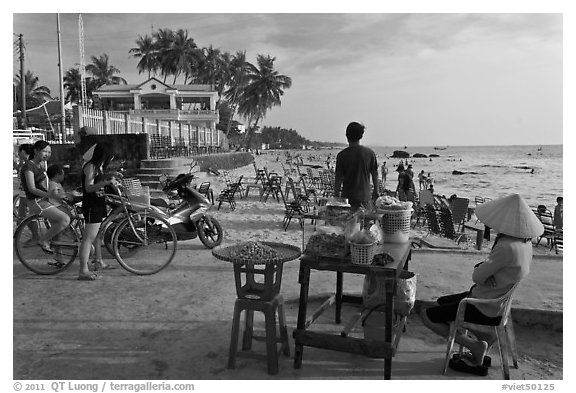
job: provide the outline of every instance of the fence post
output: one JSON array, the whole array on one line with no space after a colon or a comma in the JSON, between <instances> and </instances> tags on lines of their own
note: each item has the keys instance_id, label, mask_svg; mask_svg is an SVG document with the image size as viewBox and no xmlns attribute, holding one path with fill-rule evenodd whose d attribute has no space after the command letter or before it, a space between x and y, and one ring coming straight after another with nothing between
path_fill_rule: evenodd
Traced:
<instances>
[{"instance_id":1,"label":"fence post","mask_svg":"<svg viewBox=\"0 0 576 393\"><path fill-rule=\"evenodd\" d=\"M130 129L129 114L127 113L124 114L125 130L125 134L126 134L130 133Z\"/></svg>"},{"instance_id":2,"label":"fence post","mask_svg":"<svg viewBox=\"0 0 576 393\"><path fill-rule=\"evenodd\" d=\"M108 113L106 110L104 110L102 111L103 121L103 134L106 135L108 134L110 129L110 125Z\"/></svg>"}]
</instances>

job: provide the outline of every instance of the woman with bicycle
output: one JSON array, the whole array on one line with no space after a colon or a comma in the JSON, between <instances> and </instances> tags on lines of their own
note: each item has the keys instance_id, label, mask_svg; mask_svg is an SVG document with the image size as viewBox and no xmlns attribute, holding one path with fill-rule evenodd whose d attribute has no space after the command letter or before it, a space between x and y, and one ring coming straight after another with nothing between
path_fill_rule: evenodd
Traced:
<instances>
[{"instance_id":1,"label":"woman with bicycle","mask_svg":"<svg viewBox=\"0 0 576 393\"><path fill-rule=\"evenodd\" d=\"M70 219L68 215L48 201L48 179L46 173L46 163L51 155L51 148L48 142L41 140L34 143L34 150L29 160L25 162L20 172L22 186L25 192L27 205L29 209L30 214L39 214L50 221L50 227L42 237L37 227L31 229L34 236L30 241L35 242L47 253L54 253L49 242L70 224Z\"/></svg>"},{"instance_id":2,"label":"woman with bicycle","mask_svg":"<svg viewBox=\"0 0 576 393\"><path fill-rule=\"evenodd\" d=\"M92 281L101 277L97 271L110 267L103 263L101 252L101 238L97 236L102 222L107 214L107 209L104 191L104 187L111 185L115 186L117 182L113 179L105 179L103 171L104 166L109 163L112 157L107 154L107 149L101 144L94 144L83 156L85 162L82 168L82 190L83 194L82 209L85 220L85 229L79 251L80 257L80 268L78 280ZM92 245L95 249L94 272L89 270L88 262Z\"/></svg>"}]
</instances>

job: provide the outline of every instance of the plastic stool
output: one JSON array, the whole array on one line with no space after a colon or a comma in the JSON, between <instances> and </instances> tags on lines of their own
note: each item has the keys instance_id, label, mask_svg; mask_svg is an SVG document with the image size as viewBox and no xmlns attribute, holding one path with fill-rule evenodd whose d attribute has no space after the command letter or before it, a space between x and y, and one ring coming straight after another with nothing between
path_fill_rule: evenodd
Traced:
<instances>
[{"instance_id":1,"label":"plastic stool","mask_svg":"<svg viewBox=\"0 0 576 393\"><path fill-rule=\"evenodd\" d=\"M290 356L288 337L284 309L284 304L283 297L278 294L271 300L257 300L242 298L238 298L235 303L229 355L228 366L229 369L234 369L236 361L237 351L240 329L240 319L242 311L246 311L245 324L245 328L243 336L242 350L251 350L252 339L258 340L258 339L266 341L266 353L268 374L274 375L278 373L278 360L279 352L281 352L286 356ZM263 313L265 317L265 337L253 336L253 331L254 311L258 311ZM280 332L280 337L277 339L276 324L276 310L278 314ZM281 343L280 351L277 350L277 342Z\"/></svg>"}]
</instances>

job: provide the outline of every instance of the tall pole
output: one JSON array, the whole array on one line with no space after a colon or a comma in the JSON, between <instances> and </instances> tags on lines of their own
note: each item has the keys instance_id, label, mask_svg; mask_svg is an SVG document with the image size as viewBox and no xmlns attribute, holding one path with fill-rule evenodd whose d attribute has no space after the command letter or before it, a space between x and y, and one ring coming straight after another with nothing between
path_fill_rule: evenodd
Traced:
<instances>
[{"instance_id":1,"label":"tall pole","mask_svg":"<svg viewBox=\"0 0 576 393\"><path fill-rule=\"evenodd\" d=\"M26 83L24 65L24 48L23 35L19 33L19 41L20 63L20 77L21 99L21 125L22 129L26 129L27 125L26 112Z\"/></svg>"},{"instance_id":2,"label":"tall pole","mask_svg":"<svg viewBox=\"0 0 576 393\"><path fill-rule=\"evenodd\" d=\"M61 116L61 142L64 143L65 141L65 120L64 97L63 79L62 68L62 61L60 31L60 21L59 14L57 14L57 26L58 48L58 57L59 79L60 96Z\"/></svg>"}]
</instances>

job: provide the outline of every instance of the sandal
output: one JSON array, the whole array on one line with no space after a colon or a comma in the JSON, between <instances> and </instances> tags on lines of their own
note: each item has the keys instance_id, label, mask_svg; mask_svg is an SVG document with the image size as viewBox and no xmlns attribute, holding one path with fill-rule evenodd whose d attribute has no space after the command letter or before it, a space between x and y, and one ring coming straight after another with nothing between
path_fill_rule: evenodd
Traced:
<instances>
[{"instance_id":1,"label":"sandal","mask_svg":"<svg viewBox=\"0 0 576 393\"><path fill-rule=\"evenodd\" d=\"M449 362L449 367L454 370L471 374L479 376L486 376L488 373L488 367L481 365L475 365L471 364L469 360L465 357L461 357L455 361L452 357Z\"/></svg>"},{"instance_id":2,"label":"sandal","mask_svg":"<svg viewBox=\"0 0 576 393\"><path fill-rule=\"evenodd\" d=\"M90 263L92 263L92 269L95 273L96 272L104 270L111 270L116 268L116 267L110 264L106 265L103 265L102 261L94 260Z\"/></svg>"},{"instance_id":3,"label":"sandal","mask_svg":"<svg viewBox=\"0 0 576 393\"><path fill-rule=\"evenodd\" d=\"M456 361L462 358L466 358L470 360L471 360L471 354L467 353L459 354L461 353L454 353L452 357L453 360ZM491 367L491 358L489 355L485 355L483 359L482 366L487 367Z\"/></svg>"},{"instance_id":4,"label":"sandal","mask_svg":"<svg viewBox=\"0 0 576 393\"><path fill-rule=\"evenodd\" d=\"M102 277L101 275L94 273L87 275L82 275L78 276L77 280L82 281L93 281L101 279Z\"/></svg>"}]
</instances>

